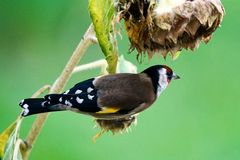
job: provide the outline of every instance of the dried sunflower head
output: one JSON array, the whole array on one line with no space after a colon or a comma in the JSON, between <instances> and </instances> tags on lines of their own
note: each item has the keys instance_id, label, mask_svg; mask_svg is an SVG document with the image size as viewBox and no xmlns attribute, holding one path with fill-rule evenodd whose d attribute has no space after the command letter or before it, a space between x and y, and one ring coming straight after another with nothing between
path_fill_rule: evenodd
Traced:
<instances>
[{"instance_id":1,"label":"dried sunflower head","mask_svg":"<svg viewBox=\"0 0 240 160\"><path fill-rule=\"evenodd\" d=\"M118 0L117 10L119 14L120 19L123 18L125 22L125 25L129 39L131 43L131 50L136 48L138 52L138 56L147 53L150 59L155 52L162 54L164 58L170 53L174 59L175 54L184 48L193 50L198 47L200 42L203 41L206 43L210 40L212 34L219 26L223 18L224 10L220 0Z\"/></svg>"}]
</instances>

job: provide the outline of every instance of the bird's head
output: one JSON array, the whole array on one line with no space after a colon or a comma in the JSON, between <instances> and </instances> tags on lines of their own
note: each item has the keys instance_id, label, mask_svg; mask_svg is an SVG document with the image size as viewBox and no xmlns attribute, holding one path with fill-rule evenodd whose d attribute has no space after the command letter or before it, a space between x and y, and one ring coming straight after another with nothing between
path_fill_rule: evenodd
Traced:
<instances>
[{"instance_id":1,"label":"bird's head","mask_svg":"<svg viewBox=\"0 0 240 160\"><path fill-rule=\"evenodd\" d=\"M180 78L177 74L173 72L171 68L165 65L159 65L158 68L159 66L158 70L159 76L159 84L161 83L160 81L167 81L167 84L169 84L171 80L180 79Z\"/></svg>"},{"instance_id":2,"label":"bird's head","mask_svg":"<svg viewBox=\"0 0 240 160\"><path fill-rule=\"evenodd\" d=\"M165 65L157 65L150 67L142 72L146 73L151 79L153 84L153 85L155 89L156 94L159 96L162 92L168 86L171 81L171 80L180 79L180 77L178 75L173 72L171 68Z\"/></svg>"}]
</instances>

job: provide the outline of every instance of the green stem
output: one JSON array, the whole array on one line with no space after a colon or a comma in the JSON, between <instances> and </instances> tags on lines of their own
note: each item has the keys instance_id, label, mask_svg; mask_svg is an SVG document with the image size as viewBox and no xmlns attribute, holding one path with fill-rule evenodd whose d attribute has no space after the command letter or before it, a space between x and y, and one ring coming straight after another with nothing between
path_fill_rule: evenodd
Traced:
<instances>
[{"instance_id":1,"label":"green stem","mask_svg":"<svg viewBox=\"0 0 240 160\"><path fill-rule=\"evenodd\" d=\"M116 73L117 62L118 60L118 55L116 54L112 55L110 55L106 57L106 60L108 64L108 68L107 69L109 73L109 74L113 74Z\"/></svg>"}]
</instances>

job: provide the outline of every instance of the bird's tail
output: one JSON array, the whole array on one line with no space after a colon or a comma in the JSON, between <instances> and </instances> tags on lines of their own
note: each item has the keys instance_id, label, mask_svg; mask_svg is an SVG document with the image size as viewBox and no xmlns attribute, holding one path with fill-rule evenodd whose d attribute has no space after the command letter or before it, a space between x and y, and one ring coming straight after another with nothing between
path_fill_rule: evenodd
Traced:
<instances>
[{"instance_id":1,"label":"bird's tail","mask_svg":"<svg viewBox=\"0 0 240 160\"><path fill-rule=\"evenodd\" d=\"M49 101L44 98L28 98L30 99L25 99L21 101L19 105L23 108L22 116L24 116L25 117L30 115L42 113L55 111L59 111L63 110L56 104L53 104L53 103Z\"/></svg>"}]
</instances>

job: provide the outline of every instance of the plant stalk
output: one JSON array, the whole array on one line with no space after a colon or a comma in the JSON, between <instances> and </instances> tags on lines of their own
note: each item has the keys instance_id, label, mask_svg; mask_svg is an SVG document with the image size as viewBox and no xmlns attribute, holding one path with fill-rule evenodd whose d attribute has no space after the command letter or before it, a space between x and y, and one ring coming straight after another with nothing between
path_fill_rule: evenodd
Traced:
<instances>
[{"instance_id":1,"label":"plant stalk","mask_svg":"<svg viewBox=\"0 0 240 160\"><path fill-rule=\"evenodd\" d=\"M92 23L85 33L83 37L75 50L72 55L62 72L58 79L55 81L51 88L49 93L60 93L70 78L75 67L78 63L84 54L86 50L91 44L96 43L95 33L93 27ZM36 120L35 120L29 133L22 147L23 160L28 160L30 153L35 142L49 114L48 113L44 113L37 116Z\"/></svg>"}]
</instances>

